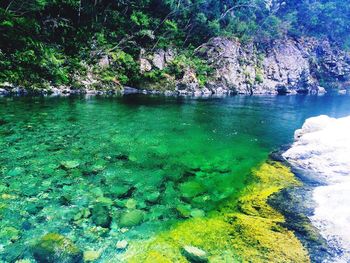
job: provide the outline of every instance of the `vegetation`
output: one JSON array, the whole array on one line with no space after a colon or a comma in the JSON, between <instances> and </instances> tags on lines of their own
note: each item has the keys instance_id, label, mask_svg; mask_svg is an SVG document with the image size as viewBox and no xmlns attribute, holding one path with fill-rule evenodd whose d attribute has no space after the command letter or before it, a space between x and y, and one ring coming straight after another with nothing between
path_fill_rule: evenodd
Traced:
<instances>
[{"instance_id":1,"label":"vegetation","mask_svg":"<svg viewBox=\"0 0 350 263\"><path fill-rule=\"evenodd\" d=\"M268 198L273 194L285 188L300 185L288 168L279 163L273 162L261 164L261 167L253 173L253 182L244 191L238 201L234 198L221 208L221 212L215 212L211 216L195 218L183 222L147 241L133 243L126 256L127 262L188 262L181 252L181 248L188 245L197 247L208 252L210 262L227 262L231 261L238 262L310 262L308 254L304 247L291 231L283 227L284 217L267 203Z\"/></svg>"},{"instance_id":2,"label":"vegetation","mask_svg":"<svg viewBox=\"0 0 350 263\"><path fill-rule=\"evenodd\" d=\"M138 68L138 59L141 47L150 50L171 46L177 47L181 51L180 56L169 70L175 74L184 62L192 61L202 83L206 81L205 77L208 71L198 59L194 59L193 50L212 37L217 36L238 37L242 42L255 41L264 44L288 34L292 36L311 35L319 37L328 37L335 41L339 41L347 48L350 44L349 28L350 6L348 1L332 0L309 1L305 0L270 1L260 0L193 0L189 1L175 0L95 0L30 0L26 1L14 0L3 0L0 4L0 82L8 82L21 85L41 88L47 85L73 85L78 77L85 74L90 65L94 65L102 55L107 54L112 57L111 67L102 73L95 69L100 74L103 81L118 84L136 85L145 79L161 79L167 72L154 72L150 75L140 76Z\"/></svg>"}]
</instances>

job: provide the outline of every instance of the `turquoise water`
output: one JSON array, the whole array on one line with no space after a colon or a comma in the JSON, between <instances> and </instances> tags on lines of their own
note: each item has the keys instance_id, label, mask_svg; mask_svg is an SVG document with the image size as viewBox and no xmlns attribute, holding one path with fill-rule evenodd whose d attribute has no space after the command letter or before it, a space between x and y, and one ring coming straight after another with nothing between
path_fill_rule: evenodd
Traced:
<instances>
[{"instance_id":1,"label":"turquoise water","mask_svg":"<svg viewBox=\"0 0 350 263\"><path fill-rule=\"evenodd\" d=\"M272 150L292 141L294 130L300 127L306 118L322 114L338 117L350 115L350 96L338 96L233 97L200 99L136 95L122 97L10 98L0 98L0 261L9 262L24 258L32 260L31 247L40 237L49 232L59 233L71 239L84 251L101 249L103 253L100 260L118 256L115 246L118 240L133 240L147 238L179 221L194 217L206 216L218 209L221 203L230 198L237 196L249 181L250 170L264 161Z\"/></svg>"}]
</instances>

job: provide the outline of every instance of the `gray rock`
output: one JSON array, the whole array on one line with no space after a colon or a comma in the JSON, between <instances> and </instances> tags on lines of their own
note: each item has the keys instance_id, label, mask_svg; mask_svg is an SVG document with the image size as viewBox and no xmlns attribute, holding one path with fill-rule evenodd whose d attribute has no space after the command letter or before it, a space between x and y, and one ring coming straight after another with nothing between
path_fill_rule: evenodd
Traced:
<instances>
[{"instance_id":1,"label":"gray rock","mask_svg":"<svg viewBox=\"0 0 350 263\"><path fill-rule=\"evenodd\" d=\"M190 68L189 68L185 71L184 75L180 81L179 80L176 86L178 91L182 92L186 89L186 93L201 93L201 91L198 79L197 79L195 71Z\"/></svg>"},{"instance_id":2,"label":"gray rock","mask_svg":"<svg viewBox=\"0 0 350 263\"><path fill-rule=\"evenodd\" d=\"M109 67L110 63L108 55L104 55L99 59L98 64L101 68L105 68Z\"/></svg>"},{"instance_id":3,"label":"gray rock","mask_svg":"<svg viewBox=\"0 0 350 263\"><path fill-rule=\"evenodd\" d=\"M176 55L176 53L174 49L172 49L170 48L166 50L165 55L165 63L169 64L170 63L175 59Z\"/></svg>"},{"instance_id":4,"label":"gray rock","mask_svg":"<svg viewBox=\"0 0 350 263\"><path fill-rule=\"evenodd\" d=\"M271 44L269 48L259 54L253 44L242 45L235 40L217 37L211 40L198 51L198 54L214 67L214 71L211 82L206 86L215 93L221 93L225 90L241 94L294 94L299 93L306 94L310 93L313 94L324 93L324 89L318 89L318 76L324 76L327 78L346 85L346 81L350 81L350 60L347 55L336 47L330 45L328 41L319 41L312 38L295 40L296 39L284 39L278 40Z\"/></svg>"},{"instance_id":5,"label":"gray rock","mask_svg":"<svg viewBox=\"0 0 350 263\"><path fill-rule=\"evenodd\" d=\"M132 87L124 86L123 89L123 94L131 94L138 93L141 91L137 89Z\"/></svg>"},{"instance_id":6,"label":"gray rock","mask_svg":"<svg viewBox=\"0 0 350 263\"><path fill-rule=\"evenodd\" d=\"M1 88L0 89L0 95L8 95L9 92L5 89Z\"/></svg>"},{"instance_id":7,"label":"gray rock","mask_svg":"<svg viewBox=\"0 0 350 263\"><path fill-rule=\"evenodd\" d=\"M161 49L159 50L158 50L153 54L152 63L157 69L162 70L165 68L165 51Z\"/></svg>"},{"instance_id":8,"label":"gray rock","mask_svg":"<svg viewBox=\"0 0 350 263\"><path fill-rule=\"evenodd\" d=\"M144 58L140 58L140 72L143 73L148 72L152 70L152 65L148 60Z\"/></svg>"}]
</instances>

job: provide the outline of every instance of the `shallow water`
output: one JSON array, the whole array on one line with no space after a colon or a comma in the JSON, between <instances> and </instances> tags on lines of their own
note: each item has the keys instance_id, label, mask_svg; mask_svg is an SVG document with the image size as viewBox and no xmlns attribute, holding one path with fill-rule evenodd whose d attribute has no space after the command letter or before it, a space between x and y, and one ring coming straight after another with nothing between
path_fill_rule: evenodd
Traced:
<instances>
[{"instance_id":1,"label":"shallow water","mask_svg":"<svg viewBox=\"0 0 350 263\"><path fill-rule=\"evenodd\" d=\"M84 250L103 249L101 260L116 255L115 243L119 240L131 240L147 238L179 221L192 217L205 216L213 212L227 199L238 195L250 179L250 170L264 161L270 152L283 144L292 142L294 130L300 127L306 118L323 114L335 117L350 115L350 96L334 96L234 97L199 99L136 95L123 97L59 98L0 98L0 260L7 262L22 258L31 258L30 245L47 232L58 232L68 237ZM128 211L137 211L144 218L124 233L119 219ZM112 215L107 229L101 228L95 215L106 211ZM97 204L102 204L105 209L95 209Z\"/></svg>"}]
</instances>

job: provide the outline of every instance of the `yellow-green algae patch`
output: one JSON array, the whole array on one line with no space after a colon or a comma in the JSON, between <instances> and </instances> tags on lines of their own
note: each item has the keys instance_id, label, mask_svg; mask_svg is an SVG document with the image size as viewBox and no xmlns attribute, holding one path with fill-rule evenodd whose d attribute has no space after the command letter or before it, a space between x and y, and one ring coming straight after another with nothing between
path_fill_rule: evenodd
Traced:
<instances>
[{"instance_id":1,"label":"yellow-green algae patch","mask_svg":"<svg viewBox=\"0 0 350 263\"><path fill-rule=\"evenodd\" d=\"M177 262L188 262L181 252L182 247L188 245L195 246L208 252L208 262L311 262L306 250L292 232L281 226L285 219L281 214L268 205L267 200L269 196L287 187L300 185L288 168L277 162L268 162L261 165L259 169L253 171L253 182L243 192L239 199L230 201L218 212L212 213L208 218L197 218L185 221L176 225L168 231L164 232L149 240L132 243L124 258L126 262L150 262L154 263Z\"/></svg>"}]
</instances>

